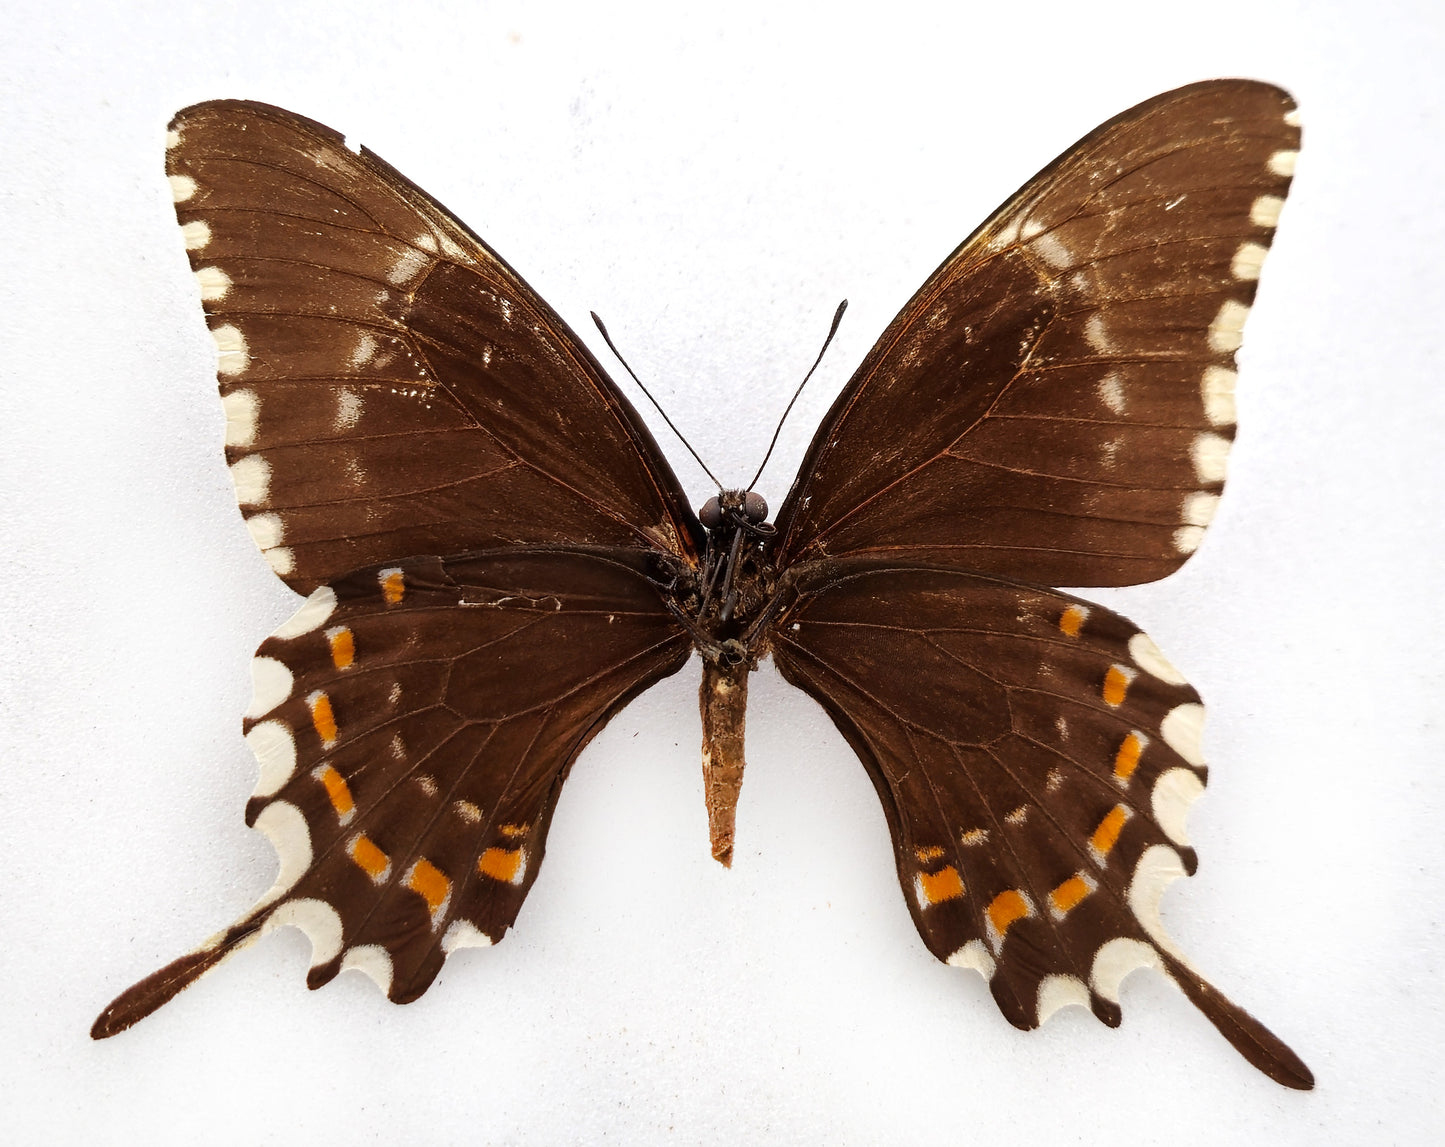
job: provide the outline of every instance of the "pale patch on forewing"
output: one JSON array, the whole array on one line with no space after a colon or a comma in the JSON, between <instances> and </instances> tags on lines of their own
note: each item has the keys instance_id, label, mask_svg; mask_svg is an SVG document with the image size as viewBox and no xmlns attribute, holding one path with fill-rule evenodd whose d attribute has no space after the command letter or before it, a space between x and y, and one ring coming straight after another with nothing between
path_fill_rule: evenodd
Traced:
<instances>
[{"instance_id":1,"label":"pale patch on forewing","mask_svg":"<svg viewBox=\"0 0 1445 1147\"><path fill-rule=\"evenodd\" d=\"M1202 734L1205 712L1203 705L1191 702L1177 706L1168 713L1161 722L1159 731L1162 738L1173 750L1189 763L1198 766L1204 763L1202 751Z\"/></svg>"},{"instance_id":2,"label":"pale patch on forewing","mask_svg":"<svg viewBox=\"0 0 1445 1147\"><path fill-rule=\"evenodd\" d=\"M1097 352L1106 353L1112 350L1112 343L1106 330L1103 318L1098 312L1093 312L1085 322L1084 333L1087 343Z\"/></svg>"},{"instance_id":3,"label":"pale patch on forewing","mask_svg":"<svg viewBox=\"0 0 1445 1147\"><path fill-rule=\"evenodd\" d=\"M330 586L322 586L314 591L297 611L272 633L273 637L291 639L316 630L326 622L336 608L337 602L335 591Z\"/></svg>"},{"instance_id":4,"label":"pale patch on forewing","mask_svg":"<svg viewBox=\"0 0 1445 1147\"><path fill-rule=\"evenodd\" d=\"M225 445L244 448L254 444L258 425L259 399L256 393L248 389L238 389L224 395L221 400L226 419L225 436Z\"/></svg>"},{"instance_id":5,"label":"pale patch on forewing","mask_svg":"<svg viewBox=\"0 0 1445 1147\"><path fill-rule=\"evenodd\" d=\"M387 272L387 281L396 286L402 286L415 277L432 261L431 255L423 250L412 248L403 252L391 269Z\"/></svg>"},{"instance_id":6,"label":"pale patch on forewing","mask_svg":"<svg viewBox=\"0 0 1445 1147\"><path fill-rule=\"evenodd\" d=\"M260 453L242 457L229 467L238 504L242 506L264 505L269 499L269 484L271 476L270 463Z\"/></svg>"},{"instance_id":7,"label":"pale patch on forewing","mask_svg":"<svg viewBox=\"0 0 1445 1147\"><path fill-rule=\"evenodd\" d=\"M165 135L165 146L168 151L178 146L181 140L181 136L179 131L174 129L168 129Z\"/></svg>"},{"instance_id":8,"label":"pale patch on forewing","mask_svg":"<svg viewBox=\"0 0 1445 1147\"><path fill-rule=\"evenodd\" d=\"M341 964L341 971L354 970L362 972L372 980L383 993L389 992L393 975L393 966L390 954L384 946L372 944L349 948L343 958Z\"/></svg>"},{"instance_id":9,"label":"pale patch on forewing","mask_svg":"<svg viewBox=\"0 0 1445 1147\"><path fill-rule=\"evenodd\" d=\"M1196 492L1186 497L1180 509L1184 522L1190 525L1205 527L1211 523L1217 511L1220 499L1216 493Z\"/></svg>"},{"instance_id":10,"label":"pale patch on forewing","mask_svg":"<svg viewBox=\"0 0 1445 1147\"><path fill-rule=\"evenodd\" d=\"M290 696L295 681L289 668L281 662L271 657L259 656L252 659L251 668L253 691L251 702L244 715L248 718L258 718L266 715Z\"/></svg>"},{"instance_id":11,"label":"pale patch on forewing","mask_svg":"<svg viewBox=\"0 0 1445 1147\"><path fill-rule=\"evenodd\" d=\"M1090 981L1094 991L1101 997L1115 1004L1119 1003L1121 982L1132 972L1141 968L1151 968L1168 976L1159 953L1150 945L1132 938L1120 937L1104 943L1095 954L1090 975Z\"/></svg>"},{"instance_id":12,"label":"pale patch on forewing","mask_svg":"<svg viewBox=\"0 0 1445 1147\"><path fill-rule=\"evenodd\" d=\"M472 258L468 252L443 231L439 231L437 235L441 253L449 258L469 263L473 262ZM504 321L510 317L504 313Z\"/></svg>"},{"instance_id":13,"label":"pale patch on forewing","mask_svg":"<svg viewBox=\"0 0 1445 1147\"><path fill-rule=\"evenodd\" d=\"M269 549L280 544L284 537L284 524L279 516L273 513L260 513L246 519L247 530L255 543L262 550Z\"/></svg>"},{"instance_id":14,"label":"pale patch on forewing","mask_svg":"<svg viewBox=\"0 0 1445 1147\"><path fill-rule=\"evenodd\" d=\"M288 547L276 547L264 550L262 555L270 567L278 576L285 577L291 574L294 570L294 555Z\"/></svg>"},{"instance_id":15,"label":"pale patch on forewing","mask_svg":"<svg viewBox=\"0 0 1445 1147\"><path fill-rule=\"evenodd\" d=\"M1159 948L1183 962L1187 962L1182 952L1164 930L1160 909L1163 894L1174 880L1187 875L1178 854L1170 846L1154 845L1144 851L1137 864L1128 889L1128 901L1134 916L1149 937Z\"/></svg>"},{"instance_id":16,"label":"pale patch on forewing","mask_svg":"<svg viewBox=\"0 0 1445 1147\"><path fill-rule=\"evenodd\" d=\"M1177 552L1186 555L1194 553L1202 542L1205 532L1204 527L1189 525L1177 528L1172 537L1173 544Z\"/></svg>"},{"instance_id":17,"label":"pale patch on forewing","mask_svg":"<svg viewBox=\"0 0 1445 1147\"><path fill-rule=\"evenodd\" d=\"M221 268L214 266L206 266L195 271L194 276L203 302L213 302L223 300L229 292L232 282L230 278Z\"/></svg>"},{"instance_id":18,"label":"pale patch on forewing","mask_svg":"<svg viewBox=\"0 0 1445 1147\"><path fill-rule=\"evenodd\" d=\"M980 940L973 939L949 956L946 962L950 966L974 970L980 973L985 980L991 980L995 972L996 962Z\"/></svg>"},{"instance_id":19,"label":"pale patch on forewing","mask_svg":"<svg viewBox=\"0 0 1445 1147\"><path fill-rule=\"evenodd\" d=\"M1237 373L1226 367L1211 365L1204 370L1201 389L1206 417L1213 426L1233 425L1237 421L1235 395Z\"/></svg>"},{"instance_id":20,"label":"pale patch on forewing","mask_svg":"<svg viewBox=\"0 0 1445 1147\"><path fill-rule=\"evenodd\" d=\"M1273 228L1277 226L1281 211L1284 204L1283 198L1277 196L1265 195L1255 199L1251 207L1249 219L1252 223L1258 226L1269 228Z\"/></svg>"},{"instance_id":21,"label":"pale patch on forewing","mask_svg":"<svg viewBox=\"0 0 1445 1147\"><path fill-rule=\"evenodd\" d=\"M1060 1009L1070 1006L1089 1007L1089 988L1083 981L1072 975L1051 974L1044 977L1039 983L1037 999L1037 1022L1041 1025Z\"/></svg>"},{"instance_id":22,"label":"pale patch on forewing","mask_svg":"<svg viewBox=\"0 0 1445 1147\"><path fill-rule=\"evenodd\" d=\"M290 549L280 545L284 535L284 524L278 515L270 513L260 513L246 519L247 529L273 571L282 576L289 574L294 567L293 555Z\"/></svg>"},{"instance_id":23,"label":"pale patch on forewing","mask_svg":"<svg viewBox=\"0 0 1445 1147\"><path fill-rule=\"evenodd\" d=\"M1208 329L1208 345L1212 351L1227 353L1237 351L1242 344L1242 331L1250 309L1246 304L1234 299L1226 299Z\"/></svg>"},{"instance_id":24,"label":"pale patch on forewing","mask_svg":"<svg viewBox=\"0 0 1445 1147\"><path fill-rule=\"evenodd\" d=\"M259 774L252 796L262 798L272 796L281 789L294 774L297 764L295 739L290 728L280 720L269 720L256 724L244 737L258 763Z\"/></svg>"},{"instance_id":25,"label":"pale patch on forewing","mask_svg":"<svg viewBox=\"0 0 1445 1147\"><path fill-rule=\"evenodd\" d=\"M1054 269L1061 269L1071 266L1074 261L1072 252L1053 233L1041 234L1030 243L1030 248Z\"/></svg>"},{"instance_id":26,"label":"pale patch on forewing","mask_svg":"<svg viewBox=\"0 0 1445 1147\"><path fill-rule=\"evenodd\" d=\"M1110 411L1116 415L1124 413L1126 404L1122 381L1117 372L1110 372L1100 382L1097 389L1098 397Z\"/></svg>"},{"instance_id":27,"label":"pale patch on forewing","mask_svg":"<svg viewBox=\"0 0 1445 1147\"><path fill-rule=\"evenodd\" d=\"M168 181L174 203L186 202L193 197L198 188L196 181L188 175L170 175Z\"/></svg>"},{"instance_id":28,"label":"pale patch on forewing","mask_svg":"<svg viewBox=\"0 0 1445 1147\"><path fill-rule=\"evenodd\" d=\"M1191 460L1199 483L1215 483L1224 481L1227 471L1227 459L1231 444L1229 440L1221 436L1208 432L1203 432L1195 437L1190 447Z\"/></svg>"},{"instance_id":29,"label":"pale patch on forewing","mask_svg":"<svg viewBox=\"0 0 1445 1147\"><path fill-rule=\"evenodd\" d=\"M295 805L285 801L276 801L262 809L252 826L269 839L278 855L278 874L272 886L257 904L264 906L278 899L294 886L311 864L312 852L308 825L303 814Z\"/></svg>"},{"instance_id":30,"label":"pale patch on forewing","mask_svg":"<svg viewBox=\"0 0 1445 1147\"><path fill-rule=\"evenodd\" d=\"M1130 640L1128 644L1129 653L1135 664L1153 676L1172 685L1183 685L1187 683L1185 678L1164 656L1154 641L1146 633L1138 632Z\"/></svg>"},{"instance_id":31,"label":"pale patch on forewing","mask_svg":"<svg viewBox=\"0 0 1445 1147\"><path fill-rule=\"evenodd\" d=\"M492 939L469 922L462 919L457 919L451 922L443 936L441 945L444 953L449 955L453 951L464 948L490 947L493 943Z\"/></svg>"},{"instance_id":32,"label":"pale patch on forewing","mask_svg":"<svg viewBox=\"0 0 1445 1147\"><path fill-rule=\"evenodd\" d=\"M183 225L181 229L184 245L187 250L198 250L206 246L211 241L211 230L208 224L202 220L193 220Z\"/></svg>"},{"instance_id":33,"label":"pale patch on forewing","mask_svg":"<svg viewBox=\"0 0 1445 1147\"><path fill-rule=\"evenodd\" d=\"M1301 118L1298 109L1294 108L1287 112L1283 117L1284 122L1289 126L1293 127L1297 127L1301 126Z\"/></svg>"},{"instance_id":34,"label":"pale patch on forewing","mask_svg":"<svg viewBox=\"0 0 1445 1147\"><path fill-rule=\"evenodd\" d=\"M1192 805L1204 791L1204 785L1192 770L1176 767L1165 772L1157 779L1152 792L1151 800L1154 818L1166 835L1176 844L1187 847L1190 843L1187 834L1187 818Z\"/></svg>"},{"instance_id":35,"label":"pale patch on forewing","mask_svg":"<svg viewBox=\"0 0 1445 1147\"><path fill-rule=\"evenodd\" d=\"M359 368L370 362L374 357L380 345L374 335L369 332L363 332L359 337L350 359L352 366Z\"/></svg>"},{"instance_id":36,"label":"pale patch on forewing","mask_svg":"<svg viewBox=\"0 0 1445 1147\"><path fill-rule=\"evenodd\" d=\"M1237 280L1250 281L1258 280L1267 251L1266 247L1247 241L1236 252L1231 262L1231 273Z\"/></svg>"},{"instance_id":37,"label":"pale patch on forewing","mask_svg":"<svg viewBox=\"0 0 1445 1147\"><path fill-rule=\"evenodd\" d=\"M989 249L997 251L1016 243L1019 239L1024 223L1024 219L1016 217L1008 221L990 240L988 244ZM1039 233L1043 229L1037 224L1029 223L1030 237Z\"/></svg>"},{"instance_id":38,"label":"pale patch on forewing","mask_svg":"<svg viewBox=\"0 0 1445 1147\"><path fill-rule=\"evenodd\" d=\"M296 927L308 937L312 945L311 966L316 967L330 962L341 951L343 931L340 916L331 905L319 899L303 898L280 905L268 918L262 929L262 935L285 926Z\"/></svg>"},{"instance_id":39,"label":"pale patch on forewing","mask_svg":"<svg viewBox=\"0 0 1445 1147\"><path fill-rule=\"evenodd\" d=\"M347 389L341 389L337 395L337 407L333 425L334 429L340 431L353 429L358 423L363 407L362 397L354 391Z\"/></svg>"},{"instance_id":40,"label":"pale patch on forewing","mask_svg":"<svg viewBox=\"0 0 1445 1147\"><path fill-rule=\"evenodd\" d=\"M1283 177L1292 177L1295 173L1299 151L1293 150L1281 150L1272 154L1267 161L1267 169L1273 174Z\"/></svg>"},{"instance_id":41,"label":"pale patch on forewing","mask_svg":"<svg viewBox=\"0 0 1445 1147\"><path fill-rule=\"evenodd\" d=\"M217 347L218 357L217 371L221 376L233 377L245 371L249 365L249 351L245 338L237 327L231 324L226 324L211 329L212 338Z\"/></svg>"}]
</instances>

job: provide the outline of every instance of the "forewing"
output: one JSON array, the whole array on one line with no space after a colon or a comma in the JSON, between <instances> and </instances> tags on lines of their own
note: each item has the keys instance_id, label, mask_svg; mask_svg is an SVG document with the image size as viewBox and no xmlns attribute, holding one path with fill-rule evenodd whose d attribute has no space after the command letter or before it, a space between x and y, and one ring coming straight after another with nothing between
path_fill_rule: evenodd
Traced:
<instances>
[{"instance_id":1,"label":"forewing","mask_svg":"<svg viewBox=\"0 0 1445 1147\"><path fill-rule=\"evenodd\" d=\"M508 542L643 546L691 556L697 526L675 477L640 419L568 327L492 250L428 196L370 152L350 150L339 133L275 107L222 100L185 109L171 123L167 167L183 235L217 349L228 459L250 531L279 575L303 594L353 569L415 554L452 554Z\"/></svg>"},{"instance_id":2,"label":"forewing","mask_svg":"<svg viewBox=\"0 0 1445 1147\"><path fill-rule=\"evenodd\" d=\"M826 418L778 515L780 566L826 555L881 553L1055 585L1119 585L1154 580L1176 569L1197 546L1215 508L1234 431L1234 355L1292 172L1300 138L1293 101L1277 87L1227 79L1192 85L1147 101L1095 130L1029 182L935 272L879 339Z\"/></svg>"},{"instance_id":3,"label":"forewing","mask_svg":"<svg viewBox=\"0 0 1445 1147\"><path fill-rule=\"evenodd\" d=\"M366 971L399 1003L419 997L454 948L496 943L512 923L538 872L552 812L570 765L585 744L629 698L686 662L691 641L660 604L645 554L521 550L446 560L428 558L357 572L312 594L300 611L260 647L254 666L255 696L244 725L262 771L246 816L275 843L281 867L273 889L237 924L123 994L97 1021L94 1035L112 1035L138 1021L251 938L283 923L301 926L313 939L312 988L350 966Z\"/></svg>"},{"instance_id":4,"label":"forewing","mask_svg":"<svg viewBox=\"0 0 1445 1147\"><path fill-rule=\"evenodd\" d=\"M1198 696L1143 632L1119 615L1056 592L980 575L856 560L801 572L801 596L774 632L774 655L783 676L821 701L873 776L892 832L904 895L923 940L938 959L981 971L1009 1022L1030 1029L1067 1003L1084 1004L1108 1024L1119 1023L1118 984L1131 969L1149 965L1167 973L1250 1061L1287 1086L1309 1086L1309 1072L1279 1040L1199 978L1161 928L1158 902L1169 881L1196 868L1186 834L1186 813L1206 782L1200 743L1203 713Z\"/></svg>"}]
</instances>

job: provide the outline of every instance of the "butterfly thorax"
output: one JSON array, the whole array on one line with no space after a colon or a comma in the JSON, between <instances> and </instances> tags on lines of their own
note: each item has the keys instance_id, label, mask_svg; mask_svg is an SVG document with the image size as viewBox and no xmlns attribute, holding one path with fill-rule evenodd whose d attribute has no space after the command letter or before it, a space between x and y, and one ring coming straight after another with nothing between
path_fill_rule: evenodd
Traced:
<instances>
[{"instance_id":1,"label":"butterfly thorax","mask_svg":"<svg viewBox=\"0 0 1445 1147\"><path fill-rule=\"evenodd\" d=\"M705 659L723 665L745 663L754 667L760 653L753 633L774 589L773 572L763 547L776 531L766 520L768 510L765 500L754 491L726 490L703 505L698 516L707 530L707 541L697 579L697 592L692 607L699 647Z\"/></svg>"}]
</instances>

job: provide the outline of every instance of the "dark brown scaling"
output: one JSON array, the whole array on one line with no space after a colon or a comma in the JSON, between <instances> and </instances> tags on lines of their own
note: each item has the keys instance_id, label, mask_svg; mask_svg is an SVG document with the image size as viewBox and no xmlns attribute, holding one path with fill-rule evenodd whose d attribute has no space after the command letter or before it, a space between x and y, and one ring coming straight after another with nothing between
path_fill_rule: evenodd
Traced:
<instances>
[{"instance_id":1,"label":"dark brown scaling","mask_svg":"<svg viewBox=\"0 0 1445 1147\"><path fill-rule=\"evenodd\" d=\"M205 303L211 326L235 325L246 345L246 368L222 374L224 392L251 391L255 439L231 445L230 461L259 453L270 477L263 512L275 515L299 592L327 583L365 661L338 671L316 634L269 639L261 651L292 670L293 694L265 717L295 734L297 771L276 794L252 802L250 816L283 799L307 820L313 860L291 891L120 996L95 1024L97 1039L124 1030L251 938L276 908L306 896L331 904L343 924L342 951L308 975L313 987L337 973L346 948L376 943L391 957L391 999L414 1000L435 977L453 924L501 939L537 875L550 818L572 760L623 704L698 652L703 662L704 778L714 856L729 864L742 768L748 673L771 652L783 676L821 702L873 778L893 835L899 879L921 938L940 960L980 945L993 957L992 994L1012 1024L1032 1028L1046 976L1089 982L1099 946L1122 937L1150 946L1187 995L1250 1062L1288 1087L1313 1085L1299 1057L1156 942L1130 908L1130 880L1147 849L1171 846L1149 799L1156 777L1185 763L1159 732L1169 712L1198 694L1140 673L1114 705L1099 696L1110 666L1134 667L1127 644L1137 627L1094 605L1082 630L1061 630L1059 618L1082 604L1042 585L1126 585L1166 576L1188 557L1175 542L1190 494L1220 489L1196 475L1191 448L1200 434L1233 436L1204 409L1205 371L1234 365L1209 336L1222 307L1248 305L1256 284L1231 269L1242 244L1268 247L1273 228L1253 221L1255 202L1284 197L1290 180L1270 157L1299 147L1289 96L1270 85L1224 79L1150 99L1096 129L1030 181L946 260L883 333L825 418L773 528L755 491L723 490L695 516L645 425L568 326L475 234L374 154L347 150L339 133L271 106L221 101L179 113L167 171L196 185L176 206L181 223L205 223L211 237L190 252L195 269L216 267L230 287ZM393 876L379 886L347 852L358 831L387 854ZM305 697L326 692L341 730L330 746L311 732ZM436 909L400 881L423 862L448 882ZM313 771L324 765L343 779L356 807L346 826ZM1118 748L1137 730L1149 743L1126 788L1113 775ZM376 593L378 568L403 568L405 597L388 605ZM957 872L942 900L913 891L925 873ZM1090 838L1118 807L1123 822L1102 860ZM517 867L478 868L491 847L526 850ZM1027 904L1028 912L989 930L988 906ZM1067 911L1056 917L1049 896L1081 873ZM1118 1003L1092 994L1095 1015L1117 1024Z\"/></svg>"}]
</instances>

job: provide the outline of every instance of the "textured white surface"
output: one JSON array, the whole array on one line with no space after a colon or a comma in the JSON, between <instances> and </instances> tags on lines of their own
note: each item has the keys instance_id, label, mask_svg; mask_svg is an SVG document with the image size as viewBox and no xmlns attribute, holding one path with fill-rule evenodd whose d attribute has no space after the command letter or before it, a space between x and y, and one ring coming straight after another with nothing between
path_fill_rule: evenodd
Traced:
<instances>
[{"instance_id":1,"label":"textured white surface","mask_svg":"<svg viewBox=\"0 0 1445 1147\"><path fill-rule=\"evenodd\" d=\"M1441 1088L1442 701L1442 275L1442 38L1438 5L1216 1L1207 11L1142 2L893 5L882 8L593 4L71 5L11 0L0 45L0 201L7 254L0 277L0 510L7 578L0 830L6 853L0 1056L8 1136L16 1142L623 1143L1403 1143L1431 1141L1445 1119ZM474 225L612 363L586 319L593 307L715 471L746 478L843 295L850 313L760 485L774 507L831 397L911 291L983 216L1064 145L1135 101L1191 80L1232 73L1281 82L1302 101L1306 144L1241 351L1238 438L1220 511L1187 569L1165 583L1091 596L1135 619L1205 697L1211 786L1189 821L1202 869L1164 897L1164 923L1194 964L1292 1044L1320 1079L1312 1095L1284 1092L1241 1060L1174 989L1147 972L1123 985L1125 1026L1112 1032L1075 1008L1028 1035L1003 1022L982 983L928 957L910 924L872 785L819 709L767 670L755 677L734 869L710 861L700 788L695 664L631 705L579 761L554 821L546 864L514 931L493 949L457 953L423 1000L398 1009L358 975L306 992L307 942L291 928L264 939L133 1031L93 1045L87 1026L114 995L251 906L276 873L271 847L240 821L257 767L239 732L254 647L300 605L256 552L234 504L207 339L162 168L166 120L182 104L225 95L277 102L364 141ZM697 502L711 491L663 427L658 435Z\"/></svg>"}]
</instances>

